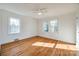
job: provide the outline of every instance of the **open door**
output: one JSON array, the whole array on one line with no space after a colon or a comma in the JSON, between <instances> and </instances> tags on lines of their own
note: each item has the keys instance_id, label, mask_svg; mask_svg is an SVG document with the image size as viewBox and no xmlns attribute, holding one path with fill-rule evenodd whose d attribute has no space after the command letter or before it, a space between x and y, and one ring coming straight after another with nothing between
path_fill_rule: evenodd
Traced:
<instances>
[{"instance_id":1,"label":"open door","mask_svg":"<svg viewBox=\"0 0 79 59\"><path fill-rule=\"evenodd\" d=\"M2 23L1 20L2 22L1 16L1 12L0 14L0 56L1 54L1 45L2 33Z\"/></svg>"},{"instance_id":2,"label":"open door","mask_svg":"<svg viewBox=\"0 0 79 59\"><path fill-rule=\"evenodd\" d=\"M79 16L76 20L76 45L79 50Z\"/></svg>"}]
</instances>

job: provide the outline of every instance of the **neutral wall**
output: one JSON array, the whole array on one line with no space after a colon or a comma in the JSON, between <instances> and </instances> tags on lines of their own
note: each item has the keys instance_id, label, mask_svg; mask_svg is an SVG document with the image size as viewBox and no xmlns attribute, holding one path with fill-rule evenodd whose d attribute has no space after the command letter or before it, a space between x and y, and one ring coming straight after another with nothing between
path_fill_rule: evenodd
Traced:
<instances>
[{"instance_id":1,"label":"neutral wall","mask_svg":"<svg viewBox=\"0 0 79 59\"><path fill-rule=\"evenodd\" d=\"M75 13L69 13L71 14L59 15L61 16L50 17L42 19L39 19L38 23L39 25L38 30L39 36L41 36L45 37L59 40L71 43L76 43L76 30L75 26L76 28L75 23L76 23L75 20ZM42 28L42 26L43 22L53 20L54 19L58 19L58 32L53 32L55 33L49 32L44 32Z\"/></svg>"},{"instance_id":2,"label":"neutral wall","mask_svg":"<svg viewBox=\"0 0 79 59\"><path fill-rule=\"evenodd\" d=\"M70 14L69 14L61 16L59 18L60 22L59 20L59 39L63 40L64 41L72 43L76 43L76 17L74 13Z\"/></svg>"},{"instance_id":3,"label":"neutral wall","mask_svg":"<svg viewBox=\"0 0 79 59\"><path fill-rule=\"evenodd\" d=\"M75 33L76 35L76 31L75 26L76 28L75 23L75 13L67 14L59 16L45 18L43 19L36 19L29 17L20 15L10 12L4 10L0 10L1 13L0 14L1 14L0 19L0 43L3 44L9 42L14 41L14 39L19 38L19 39L28 38L34 36L38 36L36 35L41 36L42 36L50 38L59 40L72 43L75 43L76 39ZM21 32L18 34L8 34L8 21L10 17L19 18L21 21ZM58 26L59 31L54 33L49 32L47 33L48 32L43 32L42 29L42 24L44 21L48 21L54 19L57 18L58 20L59 25Z\"/></svg>"},{"instance_id":4,"label":"neutral wall","mask_svg":"<svg viewBox=\"0 0 79 59\"><path fill-rule=\"evenodd\" d=\"M76 47L79 49L79 33L78 33L79 32L79 11L77 12L77 15L76 15ZM78 55L79 55L79 52L78 52ZM79 9L78 9L79 10Z\"/></svg>"},{"instance_id":5,"label":"neutral wall","mask_svg":"<svg viewBox=\"0 0 79 59\"><path fill-rule=\"evenodd\" d=\"M0 30L1 35L0 36L2 35L2 38L0 38L0 40L1 42L0 42L1 44L8 43L8 42L11 42L14 41L14 39L19 38L20 39L28 38L33 36L36 36L36 20L34 20L33 18L30 17L22 16L22 15L19 15L14 13L3 10L0 10L2 13L1 15L3 16L1 17L0 22L2 22L0 23L0 28L2 28L2 31ZM14 17L14 18L17 18L20 19L21 22L21 30L19 34L8 34L8 30L9 28L8 28L8 21L9 21L10 17ZM2 23L2 24L1 24Z\"/></svg>"},{"instance_id":6,"label":"neutral wall","mask_svg":"<svg viewBox=\"0 0 79 59\"><path fill-rule=\"evenodd\" d=\"M2 39L1 41L2 36L1 33L2 29L1 31L1 23L2 25L1 20L1 11L0 14L0 45L1 43Z\"/></svg>"}]
</instances>

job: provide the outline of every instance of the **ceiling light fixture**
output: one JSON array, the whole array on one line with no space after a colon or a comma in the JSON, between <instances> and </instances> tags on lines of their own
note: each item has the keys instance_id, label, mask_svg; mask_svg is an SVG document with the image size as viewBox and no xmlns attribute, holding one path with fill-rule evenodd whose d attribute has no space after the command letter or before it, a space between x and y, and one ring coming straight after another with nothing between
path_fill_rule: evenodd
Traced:
<instances>
[{"instance_id":1,"label":"ceiling light fixture","mask_svg":"<svg viewBox=\"0 0 79 59\"><path fill-rule=\"evenodd\" d=\"M36 15L41 15L47 12L47 8L35 8L37 9L33 9L33 13L38 14Z\"/></svg>"},{"instance_id":2,"label":"ceiling light fixture","mask_svg":"<svg viewBox=\"0 0 79 59\"><path fill-rule=\"evenodd\" d=\"M42 15L42 12L39 12L38 15Z\"/></svg>"}]
</instances>

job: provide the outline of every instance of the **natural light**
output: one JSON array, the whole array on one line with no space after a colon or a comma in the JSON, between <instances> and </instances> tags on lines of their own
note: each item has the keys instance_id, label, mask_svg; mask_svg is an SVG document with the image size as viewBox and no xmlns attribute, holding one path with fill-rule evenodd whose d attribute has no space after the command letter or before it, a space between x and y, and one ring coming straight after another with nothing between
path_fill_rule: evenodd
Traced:
<instances>
[{"instance_id":1,"label":"natural light","mask_svg":"<svg viewBox=\"0 0 79 59\"><path fill-rule=\"evenodd\" d=\"M10 31L10 34L15 33L19 33L20 31L20 20L15 18L10 18L10 25L9 23L10 29L9 27Z\"/></svg>"},{"instance_id":2,"label":"natural light","mask_svg":"<svg viewBox=\"0 0 79 59\"><path fill-rule=\"evenodd\" d=\"M55 44L56 43L52 43L40 42L36 42L31 45L33 46L37 46L46 47L53 48L55 45L55 48L58 49L70 50L75 51L77 50L75 45L67 44L56 44L56 47Z\"/></svg>"},{"instance_id":3,"label":"natural light","mask_svg":"<svg viewBox=\"0 0 79 59\"><path fill-rule=\"evenodd\" d=\"M36 42L31 45L33 46L37 46L48 47L53 48L55 44L54 43L50 43L42 42Z\"/></svg>"},{"instance_id":4,"label":"natural light","mask_svg":"<svg viewBox=\"0 0 79 59\"><path fill-rule=\"evenodd\" d=\"M66 44L57 44L55 48L62 49L71 50L76 51L76 45Z\"/></svg>"}]
</instances>

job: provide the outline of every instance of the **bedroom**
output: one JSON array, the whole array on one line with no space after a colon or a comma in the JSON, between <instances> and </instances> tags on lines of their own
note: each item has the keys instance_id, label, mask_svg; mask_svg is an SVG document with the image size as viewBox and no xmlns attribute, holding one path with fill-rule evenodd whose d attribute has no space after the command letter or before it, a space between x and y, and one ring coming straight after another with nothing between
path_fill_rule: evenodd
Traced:
<instances>
[{"instance_id":1,"label":"bedroom","mask_svg":"<svg viewBox=\"0 0 79 59\"><path fill-rule=\"evenodd\" d=\"M31 3L13 3L7 4L9 3L2 3L4 4L0 4L0 33L1 31L0 36L1 52L1 56L20 56L18 55L23 56L21 55L26 56L74 56L78 55L78 52L76 53L79 44L78 39L79 37L78 38L79 33L78 35L79 30L78 29L79 25L78 24L79 22L77 21L79 17L79 4L71 3L54 3L56 4L52 3L33 3L35 4ZM77 45L77 49L76 47Z\"/></svg>"}]
</instances>

